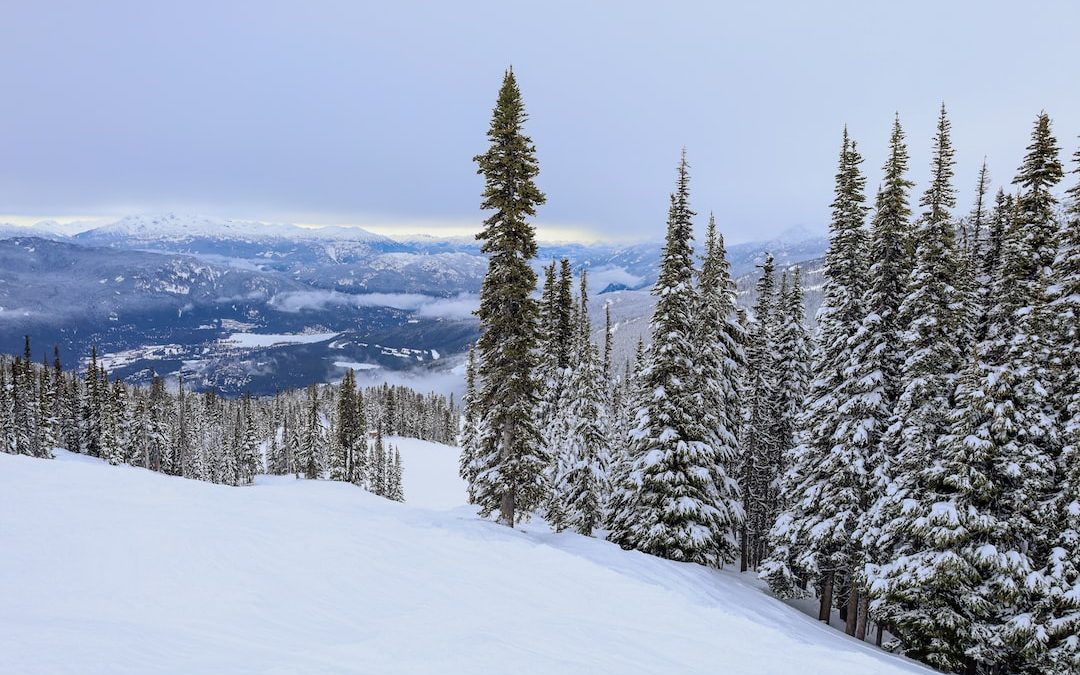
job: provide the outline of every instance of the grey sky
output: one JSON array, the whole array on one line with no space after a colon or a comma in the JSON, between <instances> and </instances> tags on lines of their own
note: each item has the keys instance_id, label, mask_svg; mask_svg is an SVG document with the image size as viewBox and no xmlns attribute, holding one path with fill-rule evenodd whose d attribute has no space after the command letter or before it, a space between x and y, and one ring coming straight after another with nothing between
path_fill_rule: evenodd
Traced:
<instances>
[{"instance_id":1,"label":"grey sky","mask_svg":"<svg viewBox=\"0 0 1080 675\"><path fill-rule=\"evenodd\" d=\"M1018 165L1036 113L1045 108L1069 157L1080 133L1080 89L1078 85L1080 2L794 2L786 3L570 2L41 2L0 0L0 220L119 215L168 209L254 219L381 226L380 230L457 232L476 228L481 182L470 159L484 148L486 126L503 70L512 63L522 87L542 170L539 182L550 198L538 217L547 237L583 231L606 237L659 237L680 147L687 146L692 168L692 204L702 214L712 209L732 241L762 238L798 224L819 230L826 222L841 128L846 122L865 154L869 193L877 185L892 117L899 110L910 141L914 179L922 183L936 109L944 99L953 120L962 211L967 209L979 162L987 154L995 183L1007 183Z\"/></svg>"}]
</instances>

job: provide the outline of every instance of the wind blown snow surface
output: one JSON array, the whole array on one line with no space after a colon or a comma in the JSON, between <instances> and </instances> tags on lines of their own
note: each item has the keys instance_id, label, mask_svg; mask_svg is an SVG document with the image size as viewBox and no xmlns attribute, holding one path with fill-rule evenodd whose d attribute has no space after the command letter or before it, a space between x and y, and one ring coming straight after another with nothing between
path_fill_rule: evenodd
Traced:
<instances>
[{"instance_id":1,"label":"wind blown snow surface","mask_svg":"<svg viewBox=\"0 0 1080 675\"><path fill-rule=\"evenodd\" d=\"M931 672L850 639L789 608L733 574L665 561L574 534L550 534L539 526L517 531L477 519L468 506L442 511L386 501L343 483L261 476L254 487L234 488L170 477L130 467L112 467L86 457L60 452L54 461L0 454L0 671L14 673L620 673L787 673L874 674ZM453 449L401 441L409 492L436 488L437 474L453 467L438 497L406 494L417 504L445 507L456 478Z\"/></svg>"}]
</instances>

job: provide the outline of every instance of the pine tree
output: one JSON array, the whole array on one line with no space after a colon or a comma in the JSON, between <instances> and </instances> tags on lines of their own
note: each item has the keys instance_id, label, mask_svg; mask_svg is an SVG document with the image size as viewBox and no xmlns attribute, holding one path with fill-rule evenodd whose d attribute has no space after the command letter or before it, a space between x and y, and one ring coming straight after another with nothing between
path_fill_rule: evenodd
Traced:
<instances>
[{"instance_id":1,"label":"pine tree","mask_svg":"<svg viewBox=\"0 0 1080 675\"><path fill-rule=\"evenodd\" d=\"M776 336L777 331L774 262L772 255L767 253L756 288L756 298L752 325L747 344L746 422L742 440L742 457L739 481L742 491L745 516L740 542L742 571L756 567L765 554L765 537L776 517L772 486L779 467L780 442L775 436L778 398Z\"/></svg>"},{"instance_id":2,"label":"pine tree","mask_svg":"<svg viewBox=\"0 0 1080 675\"><path fill-rule=\"evenodd\" d=\"M738 554L737 534L741 529L745 514L736 475L740 453L738 433L741 411L739 392L739 375L746 362L744 347L745 335L735 313L735 286L730 274L723 237L717 230L714 216L710 214L706 232L705 253L698 281L697 329L694 338L701 380L697 387L699 410L715 456L716 505L721 515L722 535L717 538L717 562L721 564L733 562Z\"/></svg>"},{"instance_id":3,"label":"pine tree","mask_svg":"<svg viewBox=\"0 0 1080 675\"><path fill-rule=\"evenodd\" d=\"M124 450L120 436L122 424L123 402L123 390L120 382L116 381L110 391L107 378L102 383L106 393L103 402L103 409L101 414L100 451L101 458L114 465L122 463Z\"/></svg>"},{"instance_id":4,"label":"pine tree","mask_svg":"<svg viewBox=\"0 0 1080 675\"><path fill-rule=\"evenodd\" d=\"M498 510L500 523L513 527L520 512L529 513L543 498L543 470L547 463L533 419L538 397L536 378L537 308L532 296L537 277L527 262L537 254L534 230L526 220L546 198L533 181L539 170L531 140L521 132L526 115L512 70L506 71L488 134L491 146L486 153L475 158L486 181L482 208L495 212L486 219L478 238L484 241L481 250L490 256L488 270L482 285L479 312L482 332L478 344L481 384L479 399L480 427L474 486L476 500L485 516Z\"/></svg>"},{"instance_id":5,"label":"pine tree","mask_svg":"<svg viewBox=\"0 0 1080 675\"><path fill-rule=\"evenodd\" d=\"M307 388L307 399L300 448L300 460L299 464L306 478L315 479L322 477L325 466L325 431L322 423L317 387L313 384Z\"/></svg>"},{"instance_id":6,"label":"pine tree","mask_svg":"<svg viewBox=\"0 0 1080 675\"><path fill-rule=\"evenodd\" d=\"M591 339L591 327L588 314L587 273L582 270L580 290L580 302L576 317L579 323L575 332L575 351L565 404L561 406L558 427L566 429L560 450L559 467L553 498L558 504L555 510L557 518L556 527L564 524L589 537L600 523L608 489L607 461L608 451L605 429L605 390L598 350Z\"/></svg>"},{"instance_id":7,"label":"pine tree","mask_svg":"<svg viewBox=\"0 0 1080 675\"><path fill-rule=\"evenodd\" d=\"M389 458L390 464L388 471L388 485L387 498L396 501L404 503L405 499L403 485L403 469L401 457L399 449L395 447L392 450L392 459Z\"/></svg>"},{"instance_id":8,"label":"pine tree","mask_svg":"<svg viewBox=\"0 0 1080 675\"><path fill-rule=\"evenodd\" d=\"M95 457L100 456L102 397L101 393L100 374L97 362L96 344L91 350L90 363L84 375L85 384L83 397L80 408L80 452Z\"/></svg>"},{"instance_id":9,"label":"pine tree","mask_svg":"<svg viewBox=\"0 0 1080 675\"><path fill-rule=\"evenodd\" d=\"M799 420L798 444L791 452L781 484L788 506L778 516L768 536L772 551L759 572L777 594L784 596L799 595L806 580L815 583L820 600L819 619L828 622L833 603L834 587L846 582L861 560L852 535L864 510L869 480L861 446L838 441L848 435L847 422L838 412L845 403L844 395L851 359L851 338L860 330L865 314L863 301L867 286L864 178L859 167L862 160L845 127L833 201L829 248L826 255L824 301L817 318L819 334L813 359L813 378L807 398L807 405Z\"/></svg>"},{"instance_id":10,"label":"pine tree","mask_svg":"<svg viewBox=\"0 0 1080 675\"><path fill-rule=\"evenodd\" d=\"M1044 536L1049 545L1047 551L1038 559L1040 584L1031 617L1021 616L1014 620L1014 637L1018 643L1036 647L1026 652L1043 672L1074 672L1080 668L1080 383L1077 376L1080 371L1080 249L1080 184L1080 180L1068 192L1069 200L1064 227L1059 232L1048 291L1049 311L1054 321L1048 325L1049 354L1055 356L1050 374L1050 403L1058 432L1056 472L1039 536ZM1029 152L1043 146L1048 155L1041 161L1025 161L1034 171L1048 177L1048 185L1037 186L1047 194L1058 172L1045 169L1056 160L1056 143L1039 140L1043 125L1041 116L1036 128L1036 138ZM1080 151L1076 151L1074 173L1080 175Z\"/></svg>"},{"instance_id":11,"label":"pine tree","mask_svg":"<svg viewBox=\"0 0 1080 675\"><path fill-rule=\"evenodd\" d=\"M240 450L240 484L250 484L254 482L255 475L262 472L263 468L256 433L256 426L253 417L251 397L245 397L240 418L242 436Z\"/></svg>"},{"instance_id":12,"label":"pine tree","mask_svg":"<svg viewBox=\"0 0 1080 675\"><path fill-rule=\"evenodd\" d=\"M691 246L693 213L689 203L689 173L684 151L678 170L676 192L672 195L666 239L661 259L659 278L652 292L658 297L651 324L652 338L636 401L637 424L633 434L632 466L629 481L635 486L623 527L611 535L620 545L675 560L713 564L724 547L729 521L719 507L716 449L709 445L712 435L704 426L696 408L697 382L693 329L696 300Z\"/></svg>"},{"instance_id":13,"label":"pine tree","mask_svg":"<svg viewBox=\"0 0 1080 675\"><path fill-rule=\"evenodd\" d=\"M461 450L459 466L459 476L466 481L469 504L475 503L474 484L478 467L476 462L477 456L479 403L476 378L475 348L470 344L467 356L465 377L466 381L466 388L462 403L459 443Z\"/></svg>"},{"instance_id":14,"label":"pine tree","mask_svg":"<svg viewBox=\"0 0 1080 675\"><path fill-rule=\"evenodd\" d=\"M790 278L786 272L783 279L778 311L779 315L777 349L778 361L774 369L777 374L778 394L777 422L775 435L779 446L785 454L785 462L781 469L786 469L786 454L795 446L798 419L809 386L811 347L810 338L806 325L803 290L801 279L801 268L797 266L791 269Z\"/></svg>"},{"instance_id":15,"label":"pine tree","mask_svg":"<svg viewBox=\"0 0 1080 675\"><path fill-rule=\"evenodd\" d=\"M367 440L362 417L362 409L359 404L354 371L350 368L346 372L338 389L337 408L337 424L335 430L335 451L331 464L331 479L347 481L360 485L364 471L364 448Z\"/></svg>"},{"instance_id":16,"label":"pine tree","mask_svg":"<svg viewBox=\"0 0 1080 675\"><path fill-rule=\"evenodd\" d=\"M389 475L387 469L387 461L388 457L384 443L382 427L380 424L377 428L376 437L374 443L371 460L372 470L369 489L372 493L378 496L387 496L388 490Z\"/></svg>"}]
</instances>

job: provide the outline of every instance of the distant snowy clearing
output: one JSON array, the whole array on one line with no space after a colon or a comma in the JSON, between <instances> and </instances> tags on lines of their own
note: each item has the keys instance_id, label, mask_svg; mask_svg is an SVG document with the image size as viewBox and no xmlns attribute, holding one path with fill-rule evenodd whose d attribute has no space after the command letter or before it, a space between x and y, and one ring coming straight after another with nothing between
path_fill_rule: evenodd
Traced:
<instances>
[{"instance_id":1,"label":"distant snowy clearing","mask_svg":"<svg viewBox=\"0 0 1080 675\"><path fill-rule=\"evenodd\" d=\"M266 347L285 344L307 344L323 342L337 337L340 333L290 334L267 334L245 333L234 333L222 341L233 346L244 348L253 348Z\"/></svg>"},{"instance_id":2,"label":"distant snowy clearing","mask_svg":"<svg viewBox=\"0 0 1080 675\"><path fill-rule=\"evenodd\" d=\"M414 504L397 504L342 483L262 476L254 487L234 488L181 479L64 453L52 461L0 454L0 652L5 673L349 673L686 674L749 673L858 675L932 672L855 641L792 610L734 574L658 559L574 534L552 534L536 525L517 531L477 519L469 507L437 511L451 503L456 464L453 448L394 438L406 460L406 497Z\"/></svg>"},{"instance_id":3,"label":"distant snowy clearing","mask_svg":"<svg viewBox=\"0 0 1080 675\"><path fill-rule=\"evenodd\" d=\"M403 482L407 504L434 509L449 509L463 506L467 501L467 483L459 477L459 449L436 443L412 438L390 437L385 440L400 450L404 466Z\"/></svg>"}]
</instances>

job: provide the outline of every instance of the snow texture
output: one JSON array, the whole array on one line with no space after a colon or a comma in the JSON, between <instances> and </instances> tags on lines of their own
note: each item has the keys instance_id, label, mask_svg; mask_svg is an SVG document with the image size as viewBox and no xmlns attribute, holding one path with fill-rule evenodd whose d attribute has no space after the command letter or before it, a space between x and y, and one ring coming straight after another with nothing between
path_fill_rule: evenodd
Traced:
<instances>
[{"instance_id":1,"label":"snow texture","mask_svg":"<svg viewBox=\"0 0 1080 675\"><path fill-rule=\"evenodd\" d=\"M691 564L672 563L571 533L550 534L542 523L522 532L477 519L468 506L441 512L387 501L344 483L261 476L253 487L233 488L171 477L58 451L56 461L0 454L0 533L4 562L0 567L0 642L4 672L21 673L500 673L537 674L752 673L849 674L930 673L921 667L856 642L765 595L753 581ZM396 439L406 458L406 496L416 504L446 506L435 476L442 471L453 486L457 469L435 445Z\"/></svg>"}]
</instances>

